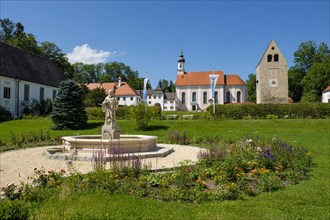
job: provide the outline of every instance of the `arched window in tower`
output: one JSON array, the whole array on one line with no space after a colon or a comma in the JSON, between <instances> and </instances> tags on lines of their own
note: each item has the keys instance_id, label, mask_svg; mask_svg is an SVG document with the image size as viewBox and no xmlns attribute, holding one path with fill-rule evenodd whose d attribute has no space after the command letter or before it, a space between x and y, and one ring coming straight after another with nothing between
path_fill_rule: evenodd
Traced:
<instances>
[{"instance_id":1,"label":"arched window in tower","mask_svg":"<svg viewBox=\"0 0 330 220\"><path fill-rule=\"evenodd\" d=\"M185 104L186 95L185 92L182 92L181 100L182 104Z\"/></svg>"},{"instance_id":2,"label":"arched window in tower","mask_svg":"<svg viewBox=\"0 0 330 220\"><path fill-rule=\"evenodd\" d=\"M270 53L267 57L267 62L272 62L272 55Z\"/></svg>"},{"instance_id":3,"label":"arched window in tower","mask_svg":"<svg viewBox=\"0 0 330 220\"><path fill-rule=\"evenodd\" d=\"M214 99L215 103L218 103L218 91L215 91L214 96L215 101Z\"/></svg>"},{"instance_id":4,"label":"arched window in tower","mask_svg":"<svg viewBox=\"0 0 330 220\"><path fill-rule=\"evenodd\" d=\"M278 62L279 60L279 56L280 55L276 54L274 56L274 62Z\"/></svg>"},{"instance_id":5,"label":"arched window in tower","mask_svg":"<svg viewBox=\"0 0 330 220\"><path fill-rule=\"evenodd\" d=\"M203 92L203 104L207 104L208 99L207 98L207 92Z\"/></svg>"},{"instance_id":6,"label":"arched window in tower","mask_svg":"<svg viewBox=\"0 0 330 220\"><path fill-rule=\"evenodd\" d=\"M237 103L239 103L241 102L241 93L239 90L237 93L237 99L236 97Z\"/></svg>"},{"instance_id":7,"label":"arched window in tower","mask_svg":"<svg viewBox=\"0 0 330 220\"><path fill-rule=\"evenodd\" d=\"M192 102L196 102L196 92L193 92L192 95Z\"/></svg>"},{"instance_id":8,"label":"arched window in tower","mask_svg":"<svg viewBox=\"0 0 330 220\"><path fill-rule=\"evenodd\" d=\"M230 95L231 96L229 91L227 92L226 93L226 103L230 103L231 101Z\"/></svg>"}]
</instances>

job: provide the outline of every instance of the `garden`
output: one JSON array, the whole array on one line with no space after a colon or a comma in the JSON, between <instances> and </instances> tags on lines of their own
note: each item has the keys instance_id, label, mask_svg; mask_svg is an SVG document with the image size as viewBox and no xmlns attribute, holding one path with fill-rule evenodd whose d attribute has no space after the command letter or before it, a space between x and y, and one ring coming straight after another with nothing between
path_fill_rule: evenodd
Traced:
<instances>
[{"instance_id":1,"label":"garden","mask_svg":"<svg viewBox=\"0 0 330 220\"><path fill-rule=\"evenodd\" d=\"M7 199L1 200L1 219L17 217L25 218L56 219L60 218L73 219L145 218L149 219L176 218L193 219L208 218L233 218L237 219L256 218L266 219L273 218L295 218L308 219L312 218L325 219L329 217L329 158L329 119L284 119L240 120L216 120L199 119L170 121L162 120L152 120L147 131L137 131L134 122L127 120L117 120L123 133L131 133L155 135L159 137L159 142L177 144L187 144L208 149L200 153L198 162L182 161L178 168L156 172L149 171L136 160L130 163L112 162L112 170L106 169L101 165L92 173L82 174L75 171L75 161L69 161L70 172L59 170L35 170L35 175L31 177L34 184L23 184L19 186L8 186L5 190ZM102 121L89 121L86 130L48 130L52 122L46 118L9 121L1 123L1 139L3 143L20 140L24 137L25 144L17 144L16 148L32 146L41 141L55 141L60 136L78 134L98 134ZM30 145L27 140L31 135L36 137ZM38 125L31 129L31 124Z\"/></svg>"}]
</instances>

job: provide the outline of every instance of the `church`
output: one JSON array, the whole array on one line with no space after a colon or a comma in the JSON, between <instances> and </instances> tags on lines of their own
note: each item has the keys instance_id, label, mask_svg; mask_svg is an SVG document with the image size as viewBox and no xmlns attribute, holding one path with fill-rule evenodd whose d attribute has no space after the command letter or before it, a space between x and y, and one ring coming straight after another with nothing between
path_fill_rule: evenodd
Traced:
<instances>
[{"instance_id":1,"label":"church","mask_svg":"<svg viewBox=\"0 0 330 220\"><path fill-rule=\"evenodd\" d=\"M178 65L176 83L177 110L182 111L203 111L214 102L217 104L243 103L248 101L247 96L247 85L238 75L234 74L226 74L222 71L210 71L190 72L186 72L184 67L185 63L184 55L181 50L178 60ZM214 93L214 98L212 98L212 92L210 79L210 75L217 75L217 79L215 84Z\"/></svg>"}]
</instances>

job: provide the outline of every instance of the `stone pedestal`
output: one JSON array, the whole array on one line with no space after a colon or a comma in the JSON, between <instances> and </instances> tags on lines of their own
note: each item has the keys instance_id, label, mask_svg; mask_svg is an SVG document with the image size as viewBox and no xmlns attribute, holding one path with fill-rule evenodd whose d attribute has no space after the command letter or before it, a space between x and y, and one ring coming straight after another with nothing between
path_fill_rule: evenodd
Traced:
<instances>
[{"instance_id":1,"label":"stone pedestal","mask_svg":"<svg viewBox=\"0 0 330 220\"><path fill-rule=\"evenodd\" d=\"M115 125L103 125L102 128L102 139L119 139L120 137L120 130L119 126Z\"/></svg>"}]
</instances>

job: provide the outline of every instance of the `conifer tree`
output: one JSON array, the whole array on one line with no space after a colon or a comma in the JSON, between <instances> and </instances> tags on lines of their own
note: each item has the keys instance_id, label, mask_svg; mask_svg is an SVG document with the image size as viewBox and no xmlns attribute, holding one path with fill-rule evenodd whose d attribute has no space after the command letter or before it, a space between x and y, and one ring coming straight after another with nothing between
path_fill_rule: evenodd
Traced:
<instances>
[{"instance_id":1,"label":"conifer tree","mask_svg":"<svg viewBox=\"0 0 330 220\"><path fill-rule=\"evenodd\" d=\"M87 116L86 112L84 108L84 101L83 103L84 97L81 88L72 80L67 80L60 83L58 95L56 97L53 104L53 110L52 108L51 118L54 124L53 128L58 130L67 129L81 129L87 127Z\"/></svg>"}]
</instances>

